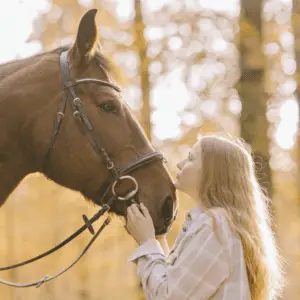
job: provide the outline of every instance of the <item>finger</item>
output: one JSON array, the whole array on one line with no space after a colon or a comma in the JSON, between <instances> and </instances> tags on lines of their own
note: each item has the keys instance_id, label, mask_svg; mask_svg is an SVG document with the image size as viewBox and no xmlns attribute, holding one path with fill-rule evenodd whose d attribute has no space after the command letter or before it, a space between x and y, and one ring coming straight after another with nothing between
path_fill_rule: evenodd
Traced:
<instances>
[{"instance_id":1,"label":"finger","mask_svg":"<svg viewBox=\"0 0 300 300\"><path fill-rule=\"evenodd\" d=\"M127 216L129 214L133 215L134 213L133 214L133 210L132 206L128 206L130 207L127 207Z\"/></svg>"},{"instance_id":2,"label":"finger","mask_svg":"<svg viewBox=\"0 0 300 300\"><path fill-rule=\"evenodd\" d=\"M149 211L146 206L145 206L142 202L140 206L145 217L153 219L152 218L150 214Z\"/></svg>"},{"instance_id":3,"label":"finger","mask_svg":"<svg viewBox=\"0 0 300 300\"><path fill-rule=\"evenodd\" d=\"M134 205L136 204L132 204L127 207L127 211L131 211L133 214L134 210Z\"/></svg>"},{"instance_id":4,"label":"finger","mask_svg":"<svg viewBox=\"0 0 300 300\"><path fill-rule=\"evenodd\" d=\"M137 216L142 215L142 214L139 209L137 205L135 204L131 205L131 206L133 214Z\"/></svg>"},{"instance_id":5,"label":"finger","mask_svg":"<svg viewBox=\"0 0 300 300\"><path fill-rule=\"evenodd\" d=\"M133 209L128 208L127 211L127 224L129 219L131 221L133 218L134 220L134 214L132 210Z\"/></svg>"}]
</instances>

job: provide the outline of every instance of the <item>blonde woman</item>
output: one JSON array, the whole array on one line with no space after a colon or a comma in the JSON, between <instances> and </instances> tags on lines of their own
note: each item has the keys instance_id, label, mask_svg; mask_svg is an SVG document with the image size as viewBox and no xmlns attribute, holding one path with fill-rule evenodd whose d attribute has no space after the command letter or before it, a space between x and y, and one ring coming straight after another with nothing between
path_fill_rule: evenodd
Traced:
<instances>
[{"instance_id":1,"label":"blonde woman","mask_svg":"<svg viewBox=\"0 0 300 300\"><path fill-rule=\"evenodd\" d=\"M202 136L190 150L188 157L177 165L179 170L175 184L176 188L194 199L195 205L190 211L186 213L184 223L173 247L170 251L165 237L156 237L151 217L146 207L141 205L142 214L136 205L131 205L128 209L126 229L140 245L128 261L137 263L138 274L146 296L148 300L183 300L187 299L196 300L205 299L222 300L275 300L282 288L282 279L277 249L269 223L270 217L267 207L267 200L260 188L255 176L254 165L250 151L240 140L233 141L219 136Z\"/></svg>"}]
</instances>

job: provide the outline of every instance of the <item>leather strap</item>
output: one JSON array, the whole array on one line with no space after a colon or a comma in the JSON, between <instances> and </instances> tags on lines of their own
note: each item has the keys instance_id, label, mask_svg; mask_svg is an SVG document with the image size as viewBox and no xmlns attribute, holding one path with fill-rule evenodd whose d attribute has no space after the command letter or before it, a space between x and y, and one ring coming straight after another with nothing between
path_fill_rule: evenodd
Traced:
<instances>
[{"instance_id":1,"label":"leather strap","mask_svg":"<svg viewBox=\"0 0 300 300\"><path fill-rule=\"evenodd\" d=\"M65 88L73 87L84 83L97 83L111 88L118 92L121 92L121 89L117 86L108 82L102 80L91 78L87 78L83 79L79 79L73 82L69 82Z\"/></svg>"},{"instance_id":2,"label":"leather strap","mask_svg":"<svg viewBox=\"0 0 300 300\"><path fill-rule=\"evenodd\" d=\"M155 161L166 161L164 157L161 153L157 152L153 152L147 154L140 157L135 161L126 166L117 169L117 171L120 177L121 176L126 175L139 168ZM110 176L105 181L99 189L97 193L97 194L101 195L101 201L97 204L102 205L106 202L103 202L106 198L111 190L112 185L114 182L114 177Z\"/></svg>"},{"instance_id":3,"label":"leather strap","mask_svg":"<svg viewBox=\"0 0 300 300\"><path fill-rule=\"evenodd\" d=\"M59 272L52 276L47 275L43 276L40 280L34 282L22 284L18 283L11 282L4 280L0 279L0 283L10 286L20 288L25 288L35 286L36 288L40 287L43 283L50 281L62 275L78 262L84 255L95 241L100 234L103 230L110 222L110 218L108 217L101 226L96 233L91 239L89 242L77 258L69 265L65 268L63 269Z\"/></svg>"}]
</instances>

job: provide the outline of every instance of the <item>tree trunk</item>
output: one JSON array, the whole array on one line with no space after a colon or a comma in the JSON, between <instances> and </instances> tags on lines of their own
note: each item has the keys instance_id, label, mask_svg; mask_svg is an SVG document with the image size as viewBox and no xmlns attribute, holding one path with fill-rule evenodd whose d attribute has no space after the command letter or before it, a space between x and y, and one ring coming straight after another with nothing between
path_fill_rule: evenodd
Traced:
<instances>
[{"instance_id":1,"label":"tree trunk","mask_svg":"<svg viewBox=\"0 0 300 300\"><path fill-rule=\"evenodd\" d=\"M298 114L299 119L298 122L297 138L296 142L297 164L297 170L296 183L298 191L297 192L297 200L295 204L290 208L295 212L289 217L290 224L293 224L293 234L289 235L294 242L295 247L289 247L287 251L286 251L289 255L289 259L291 262L289 270L290 283L285 293L288 297L294 295L299 295L300 289L299 285L300 263L299 249L300 233L300 225L299 221L300 211L299 201L300 191L300 184L299 186L300 178L300 85L299 87L300 79L300 14L300 0L293 0L292 21L292 26L294 37L294 49L296 61L296 71L295 78L297 82L297 85L295 93L297 102L299 107Z\"/></svg>"},{"instance_id":2,"label":"tree trunk","mask_svg":"<svg viewBox=\"0 0 300 300\"><path fill-rule=\"evenodd\" d=\"M294 36L295 38L294 43L294 47L296 62L297 69L296 73L297 87L295 92L298 105L300 107L300 85L299 87L300 79L300 29L299 24L300 26L300 1L298 0L293 0L293 6L292 23ZM297 173L297 182L300 182L300 128L300 120L298 123L298 131L296 144L298 149L297 152L298 163L297 164L298 168ZM300 196L300 185L298 185L298 189L299 189L298 193ZM300 119L300 109L298 111L299 117L299 121Z\"/></svg>"},{"instance_id":3,"label":"tree trunk","mask_svg":"<svg viewBox=\"0 0 300 300\"><path fill-rule=\"evenodd\" d=\"M144 129L148 138L151 140L151 117L150 94L150 89L149 66L150 62L147 55L148 45L147 41L144 36L145 29L145 25L142 13L142 5L140 0L135 0L134 5L135 3L135 15L134 22L135 40L135 44L136 50L139 56L139 64L140 84L142 99L143 104L141 114L142 114L142 118L141 122Z\"/></svg>"},{"instance_id":4,"label":"tree trunk","mask_svg":"<svg viewBox=\"0 0 300 300\"><path fill-rule=\"evenodd\" d=\"M149 67L150 63L149 59L147 55L148 45L147 41L144 35L145 29L145 25L142 12L142 4L140 0L134 0L134 10L135 14L134 21L134 25L135 39L134 43L136 51L139 57L139 71L140 85L142 101L143 105L142 104L141 114L142 118L139 120L146 134L147 138L151 141L152 134L151 117L150 94L150 88ZM141 293L141 299L144 299L143 290L141 283L139 283L139 289Z\"/></svg>"},{"instance_id":5,"label":"tree trunk","mask_svg":"<svg viewBox=\"0 0 300 300\"><path fill-rule=\"evenodd\" d=\"M267 106L267 96L264 92L264 80L265 58L263 53L262 14L262 0L241 0L240 35L240 61L241 77L238 85L238 89L242 103L242 107L240 119L240 136L252 147L258 180L261 186L269 197L273 195L271 170L269 164L270 157L269 152L268 123L266 116Z\"/></svg>"}]
</instances>

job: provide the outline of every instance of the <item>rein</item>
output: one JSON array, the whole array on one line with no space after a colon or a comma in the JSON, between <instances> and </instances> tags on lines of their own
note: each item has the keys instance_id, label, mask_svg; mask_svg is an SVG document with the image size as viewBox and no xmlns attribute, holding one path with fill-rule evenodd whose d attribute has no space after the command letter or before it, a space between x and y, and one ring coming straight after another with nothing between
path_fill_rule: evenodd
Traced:
<instances>
[{"instance_id":1,"label":"rein","mask_svg":"<svg viewBox=\"0 0 300 300\"><path fill-rule=\"evenodd\" d=\"M51 249L35 257L19 263L12 265L4 267L0 267L0 271L8 270L17 268L28 264L36 261L53 253L64 246L70 242L78 236L87 229L92 232L93 236L89 242L82 251L80 255L68 266L52 276L47 275L43 276L40 280L33 282L23 284L6 281L1 279L0 283L10 286L20 288L25 288L35 286L36 288L40 287L44 283L50 281L62 275L76 264L84 255L95 241L100 234L103 230L110 222L110 218L108 216L96 233L95 234L93 229L92 224L100 218L105 212L109 210L109 206L107 205L100 209L90 220L84 215L85 224L70 236L63 241L59 244Z\"/></svg>"}]
</instances>

